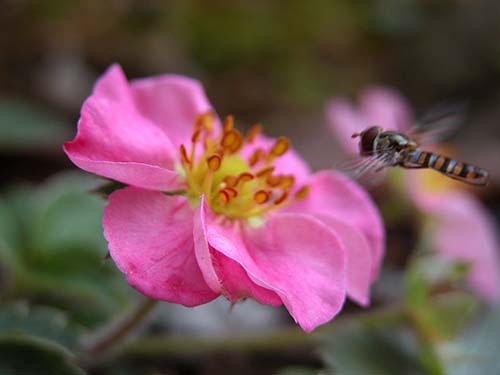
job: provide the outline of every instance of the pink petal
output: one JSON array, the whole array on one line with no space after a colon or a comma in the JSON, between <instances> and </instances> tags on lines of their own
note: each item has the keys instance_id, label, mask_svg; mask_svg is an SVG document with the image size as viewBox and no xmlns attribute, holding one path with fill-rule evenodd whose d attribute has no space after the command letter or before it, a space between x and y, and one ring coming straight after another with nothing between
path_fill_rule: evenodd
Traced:
<instances>
[{"instance_id":1,"label":"pink petal","mask_svg":"<svg viewBox=\"0 0 500 375\"><path fill-rule=\"evenodd\" d=\"M114 64L98 81L91 97L87 99L82 108L77 135L73 141L65 143L64 150L70 159L78 166L87 171L128 184L149 189L162 190L175 190L181 187L181 182L174 170L174 162L177 157L177 153L165 132L139 113L135 108L128 83L120 67Z\"/></svg>"},{"instance_id":2,"label":"pink petal","mask_svg":"<svg viewBox=\"0 0 500 375\"><path fill-rule=\"evenodd\" d=\"M469 276L470 284L477 294L492 302L500 299L500 261L498 253L500 248L494 220L487 211L473 195L463 191L450 191L440 194L422 190L412 192L414 200L418 207L425 212L436 217L438 221L434 226L432 243L434 250L450 259L468 262L472 267Z\"/></svg>"},{"instance_id":3,"label":"pink petal","mask_svg":"<svg viewBox=\"0 0 500 375\"><path fill-rule=\"evenodd\" d=\"M338 143L344 150L347 154L354 155L359 155L359 139L352 139L351 136L355 133L359 133L366 129L370 124L367 120L363 118L361 113L356 110L350 101L342 97L338 97L329 101L326 108L327 122Z\"/></svg>"},{"instance_id":4,"label":"pink petal","mask_svg":"<svg viewBox=\"0 0 500 375\"><path fill-rule=\"evenodd\" d=\"M372 256L371 281L377 278L384 252L385 240L385 231L382 220L377 208L366 191L355 182L340 173L331 171L332 172L320 172L312 176L308 182L310 190L306 198L298 201L286 208L287 211L314 214L322 214L335 217L341 221L354 227L363 233L370 247Z\"/></svg>"},{"instance_id":5,"label":"pink petal","mask_svg":"<svg viewBox=\"0 0 500 375\"><path fill-rule=\"evenodd\" d=\"M126 276L129 284L143 294L152 298L190 306L200 305L217 297L205 281L196 260L194 252L193 232L193 211L184 197L167 196L161 193L130 187L112 193L109 198L109 203L105 209L103 218L104 234L108 242L111 256L119 268Z\"/></svg>"},{"instance_id":6,"label":"pink petal","mask_svg":"<svg viewBox=\"0 0 500 375\"><path fill-rule=\"evenodd\" d=\"M335 232L343 245L346 257L346 271L347 293L349 297L361 305L366 307L369 303L370 287L372 281L371 271L372 269L372 253L369 245L364 235L356 228L332 216L323 214L314 215L328 226Z\"/></svg>"},{"instance_id":7,"label":"pink petal","mask_svg":"<svg viewBox=\"0 0 500 375\"><path fill-rule=\"evenodd\" d=\"M263 304L278 306L282 303L278 295L272 291L257 284L250 279L247 273L240 264L211 247L208 242L206 235L206 231L205 218L202 214L202 204L195 215L194 224L195 251L197 259L208 285L216 292L223 295L232 302L236 302L242 298L250 297ZM238 231L237 226L232 229Z\"/></svg>"},{"instance_id":8,"label":"pink petal","mask_svg":"<svg viewBox=\"0 0 500 375\"><path fill-rule=\"evenodd\" d=\"M261 228L240 227L217 224L217 218L203 201L201 214L204 219L206 236L210 245L216 250L240 264L254 282L277 293L280 297L290 313L302 328L308 332L333 318L340 310L344 302L346 285L344 249L334 233L320 221L310 216L295 214L277 214L269 218Z\"/></svg>"},{"instance_id":9,"label":"pink petal","mask_svg":"<svg viewBox=\"0 0 500 375\"><path fill-rule=\"evenodd\" d=\"M374 86L364 90L361 95L360 106L361 116L368 121L370 125L379 125L385 130L394 130L404 132L409 129L412 124L413 118L409 103L406 100L398 91L387 87L379 86Z\"/></svg>"},{"instance_id":10,"label":"pink petal","mask_svg":"<svg viewBox=\"0 0 500 375\"><path fill-rule=\"evenodd\" d=\"M285 154L277 158L272 162L275 169L274 173L277 174L281 173L284 174L293 174L297 183L300 184L305 182L310 174L310 168L303 158L291 147ZM272 148L276 140L272 138L262 135L258 135L251 144L245 144L244 148L241 150L240 155L246 160L248 160L256 148L260 148L267 152ZM263 162L260 163L264 166Z\"/></svg>"},{"instance_id":11,"label":"pink petal","mask_svg":"<svg viewBox=\"0 0 500 375\"><path fill-rule=\"evenodd\" d=\"M165 132L172 143L175 150L179 149L180 144L190 142L191 136L193 132L196 116L213 110L211 105L207 98L203 88L200 82L186 77L175 75L163 75L155 77L135 80L131 82L131 90L137 110L146 118L151 121ZM219 125L217 121L215 125Z\"/></svg>"}]
</instances>

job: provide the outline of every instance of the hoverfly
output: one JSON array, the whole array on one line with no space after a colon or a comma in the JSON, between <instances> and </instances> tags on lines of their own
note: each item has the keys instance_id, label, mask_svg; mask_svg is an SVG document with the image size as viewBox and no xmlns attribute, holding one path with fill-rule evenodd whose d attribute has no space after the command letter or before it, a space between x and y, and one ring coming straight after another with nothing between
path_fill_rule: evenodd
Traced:
<instances>
[{"instance_id":1,"label":"hoverfly","mask_svg":"<svg viewBox=\"0 0 500 375\"><path fill-rule=\"evenodd\" d=\"M485 169L453 159L449 157L430 151L426 151L420 148L415 138L396 131L385 131L379 126L370 126L360 133L353 134L352 138L360 137L359 146L360 155L363 159L358 163L355 174L357 177L366 172L373 169L377 171L387 167L398 166L409 169L429 168L439 172L446 176L472 185L483 186L488 183L488 173ZM440 116L437 121L433 120L436 125L443 120L446 120L444 116ZM423 126L416 126L414 132L417 133L424 133L417 128ZM438 128L438 132L442 130Z\"/></svg>"}]
</instances>

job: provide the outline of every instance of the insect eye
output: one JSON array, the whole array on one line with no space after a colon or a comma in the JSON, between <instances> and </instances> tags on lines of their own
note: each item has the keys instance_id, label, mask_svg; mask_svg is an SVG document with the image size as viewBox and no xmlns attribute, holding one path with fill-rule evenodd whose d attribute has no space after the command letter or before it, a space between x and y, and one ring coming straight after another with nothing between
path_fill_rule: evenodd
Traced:
<instances>
[{"instance_id":1,"label":"insect eye","mask_svg":"<svg viewBox=\"0 0 500 375\"><path fill-rule=\"evenodd\" d=\"M380 129L379 127L372 127L363 132L363 133L361 137L360 146L360 151L363 153L368 153L372 151L373 150L373 146L375 139L379 133Z\"/></svg>"}]
</instances>

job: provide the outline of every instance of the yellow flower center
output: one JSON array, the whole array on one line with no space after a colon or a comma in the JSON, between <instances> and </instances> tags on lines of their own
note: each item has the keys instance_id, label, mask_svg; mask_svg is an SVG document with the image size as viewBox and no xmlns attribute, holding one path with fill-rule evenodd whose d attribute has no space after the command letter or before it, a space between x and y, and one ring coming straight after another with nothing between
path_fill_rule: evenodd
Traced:
<instances>
[{"instance_id":1,"label":"yellow flower center","mask_svg":"<svg viewBox=\"0 0 500 375\"><path fill-rule=\"evenodd\" d=\"M197 207L200 202L200 198L203 194L211 208L215 213L230 219L248 219L254 221L270 210L289 204L292 199L302 199L307 195L309 188L305 186L295 190L295 177L291 174L281 174L275 173L274 161L286 153L289 148L289 141L283 137L278 138L268 150L256 147L249 157L243 158L240 152L245 144L250 145L263 128L258 124L253 126L245 137L233 127L234 121L232 116L226 117L222 125L222 131L218 134L214 134L214 117L212 113L206 113L196 117L190 145L180 145L181 164L179 171L185 178L187 188L186 195L192 206Z\"/></svg>"}]
</instances>

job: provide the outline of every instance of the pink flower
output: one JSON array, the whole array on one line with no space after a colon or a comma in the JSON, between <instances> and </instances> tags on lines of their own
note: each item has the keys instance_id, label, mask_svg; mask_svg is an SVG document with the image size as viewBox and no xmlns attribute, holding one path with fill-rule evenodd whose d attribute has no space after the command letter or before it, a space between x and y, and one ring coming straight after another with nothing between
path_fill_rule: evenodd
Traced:
<instances>
[{"instance_id":1,"label":"pink flower","mask_svg":"<svg viewBox=\"0 0 500 375\"><path fill-rule=\"evenodd\" d=\"M221 295L233 302L245 297L253 298L261 303L276 306L283 304L302 328L308 332L335 316L343 305L346 295L363 305L368 305L370 285L376 277L383 253L383 226L377 210L365 191L347 178L337 172L323 172L311 175L305 162L291 149L285 137L274 140L264 137L256 125L245 137L234 128L232 117L227 117L222 124L215 116L200 84L190 78L168 75L128 82L120 67L115 65L110 68L97 83L92 94L83 105L76 138L63 146L71 161L82 169L130 185L111 194L103 218L104 234L109 244L110 254L131 285L146 296L188 306L203 304Z\"/></svg>"},{"instance_id":2,"label":"pink flower","mask_svg":"<svg viewBox=\"0 0 500 375\"><path fill-rule=\"evenodd\" d=\"M437 224L432 226L432 246L435 251L449 259L468 262L472 267L468 277L471 288L479 295L490 301L500 298L500 262L498 256L499 243L496 234L494 220L474 195L465 189L465 185L449 180L433 171L407 171L406 192L417 208L437 220ZM385 130L408 131L413 122L411 110L403 97L394 90L382 87L372 87L362 93L358 109L344 98L334 99L329 102L327 108L327 118L331 129L345 147L345 151L350 154L357 153L357 141L350 139L350 135L372 125L380 125Z\"/></svg>"}]
</instances>

